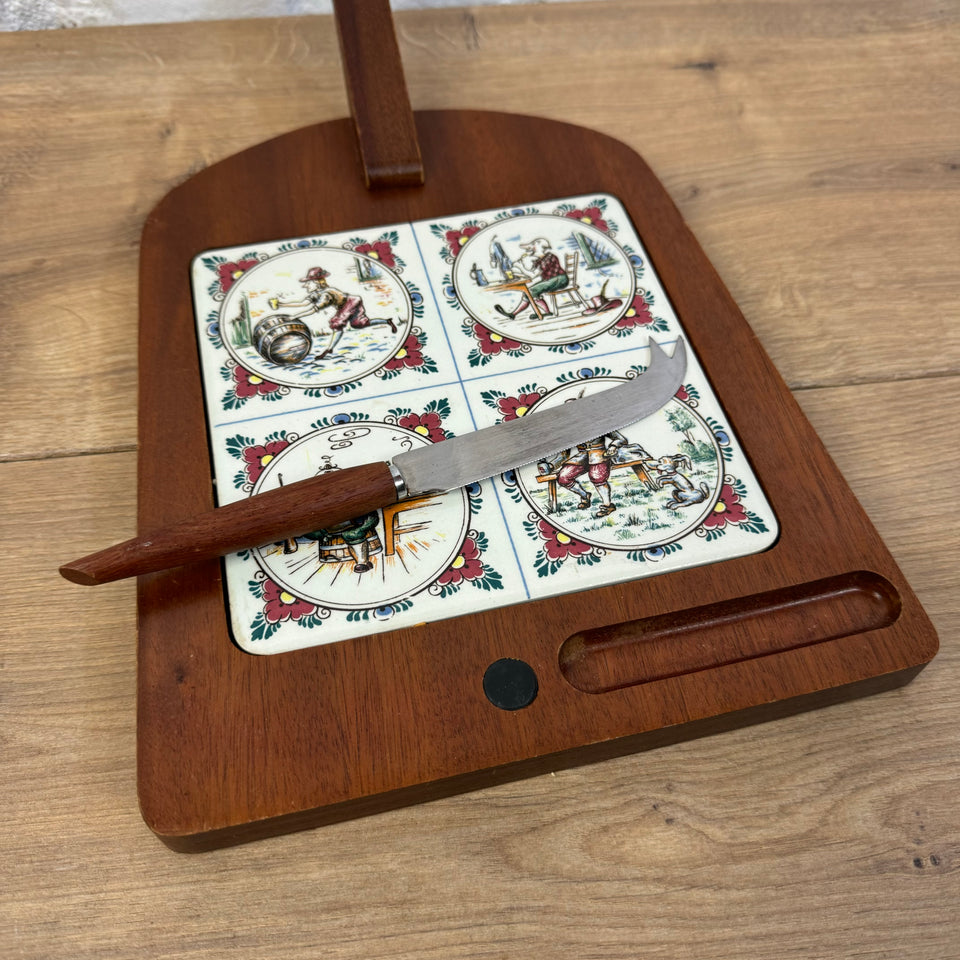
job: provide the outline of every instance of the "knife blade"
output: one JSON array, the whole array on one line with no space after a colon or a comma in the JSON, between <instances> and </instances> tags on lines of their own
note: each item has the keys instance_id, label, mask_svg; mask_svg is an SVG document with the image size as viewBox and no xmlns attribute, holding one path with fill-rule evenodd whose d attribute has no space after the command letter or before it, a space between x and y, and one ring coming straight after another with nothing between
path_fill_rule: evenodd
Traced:
<instances>
[{"instance_id":1,"label":"knife blade","mask_svg":"<svg viewBox=\"0 0 960 960\"><path fill-rule=\"evenodd\" d=\"M95 585L214 558L249 547L291 539L310 531L325 528L412 497L453 489L547 457L561 450L636 422L656 412L677 392L686 370L685 342L678 338L671 358L652 338L649 342L651 359L646 371L626 383L540 412L534 407L528 415L399 454L390 461L353 466L329 474L294 482L177 522L88 555L59 568L61 576L81 585Z\"/></svg>"}]
</instances>

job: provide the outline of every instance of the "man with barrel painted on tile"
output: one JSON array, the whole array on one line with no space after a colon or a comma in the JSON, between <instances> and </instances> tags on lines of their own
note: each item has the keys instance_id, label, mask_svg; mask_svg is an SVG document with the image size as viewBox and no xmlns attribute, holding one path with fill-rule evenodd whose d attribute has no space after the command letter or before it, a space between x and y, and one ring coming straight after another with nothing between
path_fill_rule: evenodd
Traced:
<instances>
[{"instance_id":1,"label":"man with barrel painted on tile","mask_svg":"<svg viewBox=\"0 0 960 960\"><path fill-rule=\"evenodd\" d=\"M328 322L334 337L325 349L316 355L316 359L321 359L333 351L347 326L357 330L377 325L387 325L394 334L398 326L392 318L370 318L367 314L362 300L358 295L345 293L327 284L329 272L320 266L309 268L305 277L300 280L307 292L303 301L281 302L276 296L269 301L271 309L283 307L307 307L294 317L299 318L333 307L335 313Z\"/></svg>"}]
</instances>

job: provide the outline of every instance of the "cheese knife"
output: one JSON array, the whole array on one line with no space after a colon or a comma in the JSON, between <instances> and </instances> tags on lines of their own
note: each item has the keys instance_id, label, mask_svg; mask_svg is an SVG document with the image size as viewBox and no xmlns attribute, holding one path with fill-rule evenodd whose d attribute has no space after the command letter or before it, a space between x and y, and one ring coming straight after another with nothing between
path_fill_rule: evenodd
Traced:
<instances>
[{"instance_id":1,"label":"cheese knife","mask_svg":"<svg viewBox=\"0 0 960 960\"><path fill-rule=\"evenodd\" d=\"M88 555L60 567L61 576L77 584L96 585L213 558L258 545L287 540L313 530L323 529L409 498L447 491L553 455L561 450L644 419L662 407L678 391L687 368L684 341L678 338L672 357L650 339L651 362L644 372L626 383L540 412L534 407L528 415L395 455L391 461L362 464L282 486L183 520Z\"/></svg>"}]
</instances>

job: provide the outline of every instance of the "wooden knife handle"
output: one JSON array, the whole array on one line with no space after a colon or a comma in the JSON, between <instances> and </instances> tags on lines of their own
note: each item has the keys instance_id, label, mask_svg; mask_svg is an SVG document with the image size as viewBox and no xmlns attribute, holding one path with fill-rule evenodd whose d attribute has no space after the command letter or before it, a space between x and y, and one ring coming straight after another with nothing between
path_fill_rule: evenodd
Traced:
<instances>
[{"instance_id":1,"label":"wooden knife handle","mask_svg":"<svg viewBox=\"0 0 960 960\"><path fill-rule=\"evenodd\" d=\"M387 463L374 463L352 467L277 488L181 521L94 553L60 567L60 574L68 580L83 585L96 585L216 557L245 548L284 540L364 515L398 500L395 483Z\"/></svg>"}]
</instances>

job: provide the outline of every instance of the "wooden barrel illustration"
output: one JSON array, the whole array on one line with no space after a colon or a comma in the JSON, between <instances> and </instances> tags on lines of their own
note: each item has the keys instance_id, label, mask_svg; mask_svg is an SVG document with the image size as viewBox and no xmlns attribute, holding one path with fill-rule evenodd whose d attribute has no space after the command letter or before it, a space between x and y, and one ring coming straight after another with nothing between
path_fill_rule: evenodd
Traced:
<instances>
[{"instance_id":1,"label":"wooden barrel illustration","mask_svg":"<svg viewBox=\"0 0 960 960\"><path fill-rule=\"evenodd\" d=\"M288 366L299 362L305 358L310 351L312 344L312 337L308 326L301 320L287 315L277 314L259 320L254 329L253 344L258 353L266 360L282 366Z\"/></svg>"}]
</instances>

